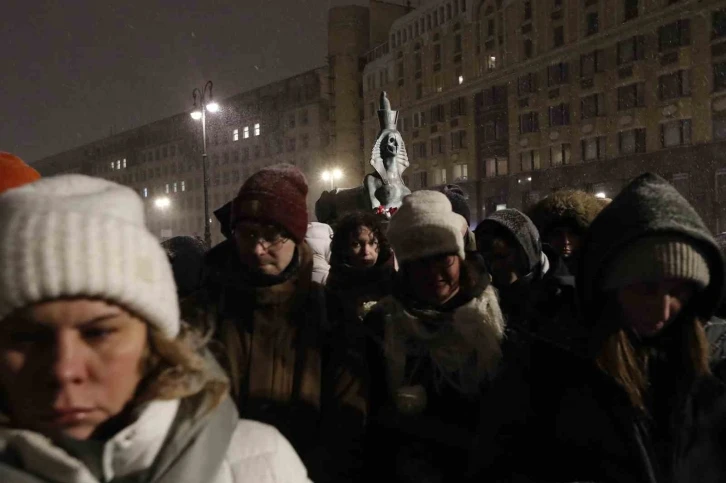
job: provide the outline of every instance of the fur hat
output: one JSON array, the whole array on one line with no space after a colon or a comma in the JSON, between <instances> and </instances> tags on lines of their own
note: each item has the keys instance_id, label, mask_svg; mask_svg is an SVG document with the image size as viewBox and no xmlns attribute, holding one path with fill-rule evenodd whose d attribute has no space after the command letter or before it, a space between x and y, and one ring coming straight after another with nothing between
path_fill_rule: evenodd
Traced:
<instances>
[{"instance_id":1,"label":"fur hat","mask_svg":"<svg viewBox=\"0 0 726 483\"><path fill-rule=\"evenodd\" d=\"M451 202L444 194L434 191L417 191L405 197L400 208L390 220L387 235L390 243L398 260L402 263L407 261L425 258L441 254L455 253L465 259L464 238L464 232L467 227L466 220L460 215L453 212Z\"/></svg>"},{"instance_id":2,"label":"fur hat","mask_svg":"<svg viewBox=\"0 0 726 483\"><path fill-rule=\"evenodd\" d=\"M65 297L80 297L99 298L116 303L139 316L169 338L176 337L180 327L178 300L172 270L166 254L157 240L145 227L143 200L131 189L103 179L79 175L63 175L44 179L0 194L0 317L0 321L14 311L38 302Z\"/></svg>"},{"instance_id":3,"label":"fur hat","mask_svg":"<svg viewBox=\"0 0 726 483\"><path fill-rule=\"evenodd\" d=\"M468 227L471 223L471 211L467 201L468 199L468 195L459 185L453 184L448 184L439 189L449 200L451 202L453 211L465 218Z\"/></svg>"},{"instance_id":4,"label":"fur hat","mask_svg":"<svg viewBox=\"0 0 726 483\"><path fill-rule=\"evenodd\" d=\"M576 190L562 190L554 193L540 201L531 209L529 215L544 239L551 229L561 225L570 225L582 232L586 231L591 223L604 207L605 203L590 193Z\"/></svg>"},{"instance_id":5,"label":"fur hat","mask_svg":"<svg viewBox=\"0 0 726 483\"><path fill-rule=\"evenodd\" d=\"M18 187L37 180L41 177L37 171L25 163L18 157L12 154L5 152L0 152L0 193L12 188Z\"/></svg>"},{"instance_id":6,"label":"fur hat","mask_svg":"<svg viewBox=\"0 0 726 483\"><path fill-rule=\"evenodd\" d=\"M260 170L254 174L244 183L232 204L231 216L232 226L243 220L275 224L285 229L297 243L302 243L306 233L308 224L307 201L308 186L304 174L298 169L291 165L281 164Z\"/></svg>"}]
</instances>

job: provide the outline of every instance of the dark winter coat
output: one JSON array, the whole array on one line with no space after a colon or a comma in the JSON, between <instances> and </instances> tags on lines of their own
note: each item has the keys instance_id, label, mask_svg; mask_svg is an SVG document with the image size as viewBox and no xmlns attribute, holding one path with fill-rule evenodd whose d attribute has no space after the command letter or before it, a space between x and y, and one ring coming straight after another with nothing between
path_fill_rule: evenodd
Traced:
<instances>
[{"instance_id":1,"label":"dark winter coat","mask_svg":"<svg viewBox=\"0 0 726 483\"><path fill-rule=\"evenodd\" d=\"M696 315L708 321L717 306L724 283L723 263L713 239L692 207L663 179L647 173L631 183L593 223L583 248L577 288L583 323L592 327L590 342L592 352L576 352L537 338L522 344L516 356L504 361L504 370L484 411L502 415L495 425L481 428L481 440L473 457L479 466L478 476L487 476L491 481L514 481L515 476L523 476L522 481L581 481L649 483L703 481L725 481L723 460L710 457L725 452L726 387L718 378L710 376L689 380L673 372L671 344L679 345L676 320L654 342L666 357L653 359L650 369L649 416L634 407L623 389L595 365L594 356L601 344L600 334L618 327L605 328L600 316L606 298L599 288L604 269L615 254L641 236L669 233L683 237L696 244L706 253L711 274L711 284L683 311L684 317Z\"/></svg>"},{"instance_id":2,"label":"dark winter coat","mask_svg":"<svg viewBox=\"0 0 726 483\"><path fill-rule=\"evenodd\" d=\"M568 225L574 228L581 233L585 233L591 224L604 207L603 201L589 193L575 190L562 190L556 192L540 201L530 210L528 214L543 237L551 230L557 226Z\"/></svg>"},{"instance_id":3,"label":"dark winter coat","mask_svg":"<svg viewBox=\"0 0 726 483\"><path fill-rule=\"evenodd\" d=\"M395 270L393 253L390 251L386 253L381 253L375 266L363 269L340 263L332 263L326 286L328 294L328 301L330 308L330 316L338 323L361 322L369 309L378 301L391 293Z\"/></svg>"},{"instance_id":4,"label":"dark winter coat","mask_svg":"<svg viewBox=\"0 0 726 483\"><path fill-rule=\"evenodd\" d=\"M258 420L275 426L289 439L305 463L314 481L343 481L349 479L356 440L362 433L365 411L362 361L356 360L344 334L333 329L328 322L324 288L312 280L312 252L305 243L298 245L296 255L290 266L278 277L259 277L248 272L238 260L233 242L228 240L211 250L207 258L206 296L216 330L215 337L222 364L230 375L232 394L242 417Z\"/></svg>"},{"instance_id":5,"label":"dark winter coat","mask_svg":"<svg viewBox=\"0 0 726 483\"><path fill-rule=\"evenodd\" d=\"M563 342L570 342L577 335L580 339L582 334L575 334L577 327L575 320L574 278L561 258L549 247L542 244L538 230L527 216L517 210L508 209L498 211L481 223L477 230L493 230L506 233L508 238L516 243L520 253L524 254L525 275L509 286L499 288L500 305L510 327L515 327Z\"/></svg>"},{"instance_id":6,"label":"dark winter coat","mask_svg":"<svg viewBox=\"0 0 726 483\"><path fill-rule=\"evenodd\" d=\"M504 322L498 307L495 292L486 279L474 288L462 292L442 308L434 309L421 307L410 299L401 284L396 284L392 296L384 298L365 319L364 325L370 332L367 352L370 374L370 418L366 437L365 474L364 481L430 482L459 481L465 473L467 458L479 414L479 394L498 370L504 331ZM400 391L418 391L419 398L412 404L419 410L406 408L406 398L400 399Z\"/></svg>"}]
</instances>

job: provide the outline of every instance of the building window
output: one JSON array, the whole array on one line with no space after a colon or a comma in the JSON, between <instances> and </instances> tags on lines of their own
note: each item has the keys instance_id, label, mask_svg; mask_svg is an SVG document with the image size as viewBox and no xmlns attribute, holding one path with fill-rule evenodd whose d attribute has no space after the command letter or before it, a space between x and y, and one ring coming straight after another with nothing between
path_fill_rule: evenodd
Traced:
<instances>
[{"instance_id":1,"label":"building window","mask_svg":"<svg viewBox=\"0 0 726 483\"><path fill-rule=\"evenodd\" d=\"M591 12L586 15L585 30L585 35L588 36L598 33L599 29L599 16L598 12Z\"/></svg>"},{"instance_id":2,"label":"building window","mask_svg":"<svg viewBox=\"0 0 726 483\"><path fill-rule=\"evenodd\" d=\"M250 137L250 133L249 126L245 126L243 129L243 139L247 139Z\"/></svg>"},{"instance_id":3,"label":"building window","mask_svg":"<svg viewBox=\"0 0 726 483\"><path fill-rule=\"evenodd\" d=\"M122 161L122 165L123 169L126 169L127 167L127 162L126 158L123 158Z\"/></svg>"},{"instance_id":4,"label":"building window","mask_svg":"<svg viewBox=\"0 0 726 483\"><path fill-rule=\"evenodd\" d=\"M508 136L507 128L506 124L504 120L497 120L485 123L484 128L484 142L487 143L497 142L499 141L506 140Z\"/></svg>"},{"instance_id":5,"label":"building window","mask_svg":"<svg viewBox=\"0 0 726 483\"><path fill-rule=\"evenodd\" d=\"M497 65L497 57L493 55L488 55L487 58L487 70L492 70L496 69Z\"/></svg>"},{"instance_id":6,"label":"building window","mask_svg":"<svg viewBox=\"0 0 726 483\"><path fill-rule=\"evenodd\" d=\"M713 129L713 140L726 140L726 112L719 112L717 113L713 113L712 117Z\"/></svg>"},{"instance_id":7,"label":"building window","mask_svg":"<svg viewBox=\"0 0 726 483\"><path fill-rule=\"evenodd\" d=\"M532 1L530 0L525 0L524 3L524 20L525 22L532 19Z\"/></svg>"},{"instance_id":8,"label":"building window","mask_svg":"<svg viewBox=\"0 0 726 483\"><path fill-rule=\"evenodd\" d=\"M465 115L466 109L466 98L462 96L455 99L450 102L450 112L452 118L461 116ZM444 114L443 104L441 107L442 115Z\"/></svg>"},{"instance_id":9,"label":"building window","mask_svg":"<svg viewBox=\"0 0 726 483\"><path fill-rule=\"evenodd\" d=\"M422 74L422 54L420 50L420 48L417 44L417 47L414 53L414 69L415 75L418 79Z\"/></svg>"},{"instance_id":10,"label":"building window","mask_svg":"<svg viewBox=\"0 0 726 483\"><path fill-rule=\"evenodd\" d=\"M721 91L726 89L726 61L722 61L713 65L713 75L714 91Z\"/></svg>"},{"instance_id":11,"label":"building window","mask_svg":"<svg viewBox=\"0 0 726 483\"><path fill-rule=\"evenodd\" d=\"M186 191L185 182L186 181L181 181L181 191L184 192Z\"/></svg>"},{"instance_id":12,"label":"building window","mask_svg":"<svg viewBox=\"0 0 726 483\"><path fill-rule=\"evenodd\" d=\"M432 156L438 154L443 154L445 150L444 145L444 138L441 136L440 136L433 138L431 141L431 152Z\"/></svg>"},{"instance_id":13,"label":"building window","mask_svg":"<svg viewBox=\"0 0 726 483\"><path fill-rule=\"evenodd\" d=\"M238 141L239 139L239 129L234 129L233 132L233 141Z\"/></svg>"},{"instance_id":14,"label":"building window","mask_svg":"<svg viewBox=\"0 0 726 483\"><path fill-rule=\"evenodd\" d=\"M664 148L691 144L691 119L684 119L661 124L661 143Z\"/></svg>"},{"instance_id":15,"label":"building window","mask_svg":"<svg viewBox=\"0 0 726 483\"><path fill-rule=\"evenodd\" d=\"M689 71L685 70L681 70L670 74L663 75L659 77L659 98L664 101L675 98L690 96L690 90Z\"/></svg>"},{"instance_id":16,"label":"building window","mask_svg":"<svg viewBox=\"0 0 726 483\"><path fill-rule=\"evenodd\" d=\"M690 194L690 178L688 173L676 173L672 175L671 183L684 198L688 198Z\"/></svg>"},{"instance_id":17,"label":"building window","mask_svg":"<svg viewBox=\"0 0 726 483\"><path fill-rule=\"evenodd\" d=\"M168 194L170 193L170 186L169 184L165 184L165 193Z\"/></svg>"},{"instance_id":18,"label":"building window","mask_svg":"<svg viewBox=\"0 0 726 483\"><path fill-rule=\"evenodd\" d=\"M308 134L304 134L301 138L302 142L302 148L305 149L309 148L309 136Z\"/></svg>"},{"instance_id":19,"label":"building window","mask_svg":"<svg viewBox=\"0 0 726 483\"><path fill-rule=\"evenodd\" d=\"M436 43L438 44L434 44L434 71L439 71L441 70L442 48L440 43Z\"/></svg>"},{"instance_id":20,"label":"building window","mask_svg":"<svg viewBox=\"0 0 726 483\"><path fill-rule=\"evenodd\" d=\"M454 53L459 55L462 51L462 38L461 34L456 34L454 38Z\"/></svg>"},{"instance_id":21,"label":"building window","mask_svg":"<svg viewBox=\"0 0 726 483\"><path fill-rule=\"evenodd\" d=\"M435 180L436 178L435 184L446 184L447 182L447 176L446 169L444 168L440 168L435 171Z\"/></svg>"},{"instance_id":22,"label":"building window","mask_svg":"<svg viewBox=\"0 0 726 483\"><path fill-rule=\"evenodd\" d=\"M624 8L624 21L628 21L637 18L639 14L639 0L623 0Z\"/></svg>"},{"instance_id":23,"label":"building window","mask_svg":"<svg viewBox=\"0 0 726 483\"><path fill-rule=\"evenodd\" d=\"M260 127L260 123L255 123L254 126L254 136L260 136L260 131L261 133Z\"/></svg>"},{"instance_id":24,"label":"building window","mask_svg":"<svg viewBox=\"0 0 726 483\"><path fill-rule=\"evenodd\" d=\"M458 83L459 85L463 84L464 80L464 79L463 75L459 74L457 78Z\"/></svg>"},{"instance_id":25,"label":"building window","mask_svg":"<svg viewBox=\"0 0 726 483\"><path fill-rule=\"evenodd\" d=\"M539 152L535 150L530 150L525 152L520 153L521 172L527 172L540 169L540 161Z\"/></svg>"},{"instance_id":26,"label":"building window","mask_svg":"<svg viewBox=\"0 0 726 483\"><path fill-rule=\"evenodd\" d=\"M588 119L604 115L604 107L605 105L603 93L598 93L581 98L581 119Z\"/></svg>"},{"instance_id":27,"label":"building window","mask_svg":"<svg viewBox=\"0 0 726 483\"><path fill-rule=\"evenodd\" d=\"M466 130L459 130L461 131L452 132L450 136L451 136L451 147L453 150L464 149L467 147L466 134Z\"/></svg>"},{"instance_id":28,"label":"building window","mask_svg":"<svg viewBox=\"0 0 726 483\"><path fill-rule=\"evenodd\" d=\"M116 163L116 170L120 170L121 168L121 160L117 160Z\"/></svg>"},{"instance_id":29,"label":"building window","mask_svg":"<svg viewBox=\"0 0 726 483\"><path fill-rule=\"evenodd\" d=\"M605 149L605 137L593 137L581 140L582 154L583 161L593 161L595 160L604 159Z\"/></svg>"},{"instance_id":30,"label":"building window","mask_svg":"<svg viewBox=\"0 0 726 483\"><path fill-rule=\"evenodd\" d=\"M548 68L548 86L550 87L559 85L567 83L569 80L569 63L559 63L558 64L550 65Z\"/></svg>"},{"instance_id":31,"label":"building window","mask_svg":"<svg viewBox=\"0 0 726 483\"><path fill-rule=\"evenodd\" d=\"M554 28L553 33L553 47L556 48L563 46L565 42L564 39L564 26L558 26Z\"/></svg>"},{"instance_id":32,"label":"building window","mask_svg":"<svg viewBox=\"0 0 726 483\"><path fill-rule=\"evenodd\" d=\"M506 88L501 85L497 85L487 88L482 91L482 99L484 107L505 106L507 101L506 94ZM463 103L464 97L458 98L461 102L461 110L460 114L464 114Z\"/></svg>"},{"instance_id":33,"label":"building window","mask_svg":"<svg viewBox=\"0 0 726 483\"><path fill-rule=\"evenodd\" d=\"M419 188L419 189L428 187L427 172L425 171L420 171L415 173L414 174L414 189Z\"/></svg>"},{"instance_id":34,"label":"building window","mask_svg":"<svg viewBox=\"0 0 726 483\"><path fill-rule=\"evenodd\" d=\"M416 88L416 100L420 100L422 98L423 92L423 87L421 83L417 83Z\"/></svg>"},{"instance_id":35,"label":"building window","mask_svg":"<svg viewBox=\"0 0 726 483\"><path fill-rule=\"evenodd\" d=\"M532 111L520 115L519 118L520 130L520 134L534 133L539 131L538 116L537 112Z\"/></svg>"},{"instance_id":36,"label":"building window","mask_svg":"<svg viewBox=\"0 0 726 483\"><path fill-rule=\"evenodd\" d=\"M177 182L174 182L173 185L173 192L176 193L177 191Z\"/></svg>"},{"instance_id":37,"label":"building window","mask_svg":"<svg viewBox=\"0 0 726 483\"><path fill-rule=\"evenodd\" d=\"M437 123L445 121L445 109L443 104L439 104L431 108L431 123Z\"/></svg>"},{"instance_id":38,"label":"building window","mask_svg":"<svg viewBox=\"0 0 726 483\"><path fill-rule=\"evenodd\" d=\"M416 143L413 143L413 151L414 157L418 159L422 159L426 158L426 143L420 142Z\"/></svg>"},{"instance_id":39,"label":"building window","mask_svg":"<svg viewBox=\"0 0 726 483\"><path fill-rule=\"evenodd\" d=\"M626 110L635 108L644 107L645 103L644 98L644 93L645 87L644 83L636 83L618 88L618 110Z\"/></svg>"},{"instance_id":40,"label":"building window","mask_svg":"<svg viewBox=\"0 0 726 483\"><path fill-rule=\"evenodd\" d=\"M565 144L561 144L550 147L550 165L553 167L564 165L569 165L571 162L571 147L569 143Z\"/></svg>"},{"instance_id":41,"label":"building window","mask_svg":"<svg viewBox=\"0 0 726 483\"><path fill-rule=\"evenodd\" d=\"M659 27L658 31L659 43L659 51L663 53L663 51L688 45L690 44L690 21L687 19L683 19L664 26Z\"/></svg>"},{"instance_id":42,"label":"building window","mask_svg":"<svg viewBox=\"0 0 726 483\"><path fill-rule=\"evenodd\" d=\"M626 64L635 61L644 59L644 46L645 42L644 36L635 36L627 40L617 43L617 59L618 65Z\"/></svg>"},{"instance_id":43,"label":"building window","mask_svg":"<svg viewBox=\"0 0 726 483\"><path fill-rule=\"evenodd\" d=\"M718 38L726 36L726 9L720 9L712 12L712 31L711 38Z\"/></svg>"},{"instance_id":44,"label":"building window","mask_svg":"<svg viewBox=\"0 0 726 483\"><path fill-rule=\"evenodd\" d=\"M530 73L523 76L519 77L518 82L518 94L520 97L530 95L536 91L536 76L534 73Z\"/></svg>"},{"instance_id":45,"label":"building window","mask_svg":"<svg viewBox=\"0 0 726 483\"><path fill-rule=\"evenodd\" d=\"M549 122L551 127L564 126L570 124L570 115L569 104L562 103L555 106L549 106Z\"/></svg>"},{"instance_id":46,"label":"building window","mask_svg":"<svg viewBox=\"0 0 726 483\"><path fill-rule=\"evenodd\" d=\"M602 71L601 67L602 51L597 50L587 54L581 55L580 62L580 78L591 78L597 73Z\"/></svg>"},{"instance_id":47,"label":"building window","mask_svg":"<svg viewBox=\"0 0 726 483\"><path fill-rule=\"evenodd\" d=\"M645 129L641 128L619 132L618 137L619 153L622 155L626 155L638 153L646 153L646 133Z\"/></svg>"},{"instance_id":48,"label":"building window","mask_svg":"<svg viewBox=\"0 0 726 483\"><path fill-rule=\"evenodd\" d=\"M143 196L144 198L148 198L148 188L144 187L146 188L143 188Z\"/></svg>"},{"instance_id":49,"label":"building window","mask_svg":"<svg viewBox=\"0 0 726 483\"><path fill-rule=\"evenodd\" d=\"M455 164L453 167L453 177L454 181L460 181L468 179L468 164Z\"/></svg>"},{"instance_id":50,"label":"building window","mask_svg":"<svg viewBox=\"0 0 726 483\"><path fill-rule=\"evenodd\" d=\"M508 174L508 158L504 157L498 158L489 158L485 160L485 177L503 176Z\"/></svg>"},{"instance_id":51,"label":"building window","mask_svg":"<svg viewBox=\"0 0 726 483\"><path fill-rule=\"evenodd\" d=\"M528 38L524 40L523 45L523 50L525 59L530 59L533 55L533 43L531 39Z\"/></svg>"}]
</instances>

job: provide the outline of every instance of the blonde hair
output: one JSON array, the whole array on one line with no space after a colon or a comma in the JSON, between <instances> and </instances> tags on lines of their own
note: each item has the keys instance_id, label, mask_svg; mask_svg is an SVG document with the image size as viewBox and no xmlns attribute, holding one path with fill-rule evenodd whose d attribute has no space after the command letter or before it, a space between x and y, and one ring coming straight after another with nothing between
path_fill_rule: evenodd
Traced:
<instances>
[{"instance_id":1,"label":"blonde hair","mask_svg":"<svg viewBox=\"0 0 726 483\"><path fill-rule=\"evenodd\" d=\"M218 367L208 359L211 355L204 356L208 339L186 324L182 324L179 336L174 339L167 338L153 327L149 325L147 352L142 369L144 376L136 392L133 403L136 405L156 399L167 400L184 398L206 391L212 396L213 406L219 404L227 392L229 385L226 377Z\"/></svg>"},{"instance_id":2,"label":"blonde hair","mask_svg":"<svg viewBox=\"0 0 726 483\"><path fill-rule=\"evenodd\" d=\"M623 329L619 329L606 337L597 354L596 363L599 368L614 379L625 391L632 405L647 414L645 398L650 383L648 376L649 353L645 348L634 346L627 332ZM680 333L677 337L681 344L680 359L680 365L687 380L710 374L709 359L709 345L703 325L697 317L686 317L682 320L677 322Z\"/></svg>"}]
</instances>

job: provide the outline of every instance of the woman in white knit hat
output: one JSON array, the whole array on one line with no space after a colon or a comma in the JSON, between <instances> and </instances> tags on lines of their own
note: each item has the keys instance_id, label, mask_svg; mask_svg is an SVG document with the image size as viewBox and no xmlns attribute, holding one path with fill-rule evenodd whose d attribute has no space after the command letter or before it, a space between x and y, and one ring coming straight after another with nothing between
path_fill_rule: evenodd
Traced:
<instances>
[{"instance_id":1,"label":"woman in white knit hat","mask_svg":"<svg viewBox=\"0 0 726 483\"><path fill-rule=\"evenodd\" d=\"M143 202L131 189L100 179L77 175L51 177L0 195L0 413L0 482L29 482L87 483L120 481L233 483L239 481L306 482L306 470L289 444L274 428L240 419L227 394L227 380L193 334L180 324L177 294L168 258L156 239L145 228Z\"/></svg>"},{"instance_id":2,"label":"woman in white knit hat","mask_svg":"<svg viewBox=\"0 0 726 483\"><path fill-rule=\"evenodd\" d=\"M466 260L464 234L466 230L466 219L452 211L452 205L444 194L431 191L418 191L406 197L401 207L391 219L387 236L400 264L392 295L382 299L364 321L375 334L378 342L369 344L368 356L370 371L370 423L366 442L367 462L373 479L385 477L394 481L460 481L465 472L470 441L478 420L480 395L499 365L505 324L488 274L480 272L481 266Z\"/></svg>"}]
</instances>

